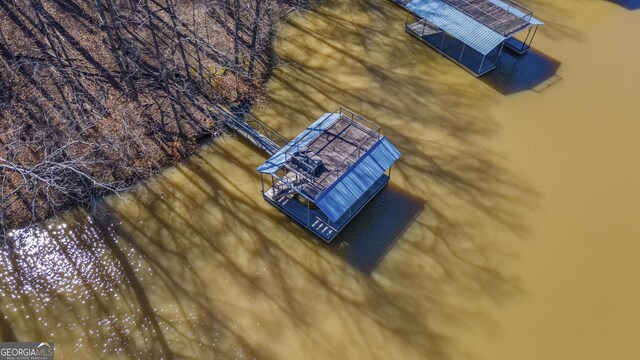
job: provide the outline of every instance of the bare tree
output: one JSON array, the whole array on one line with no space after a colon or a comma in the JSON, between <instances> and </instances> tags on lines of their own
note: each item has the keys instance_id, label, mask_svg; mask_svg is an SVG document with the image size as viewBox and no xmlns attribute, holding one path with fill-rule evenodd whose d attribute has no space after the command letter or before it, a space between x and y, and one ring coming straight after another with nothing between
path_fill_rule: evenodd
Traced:
<instances>
[{"instance_id":1,"label":"bare tree","mask_svg":"<svg viewBox=\"0 0 640 360\"><path fill-rule=\"evenodd\" d=\"M264 99L264 82L269 73L269 49L274 36L274 24L283 19L291 4L284 0L99 0L85 2L73 2L38 0L0 0L0 238L7 228L40 220L74 205L90 205L105 194L126 191L133 184L197 150L197 139L204 136L215 136L225 130L214 109L219 105L243 110Z\"/></svg>"}]
</instances>

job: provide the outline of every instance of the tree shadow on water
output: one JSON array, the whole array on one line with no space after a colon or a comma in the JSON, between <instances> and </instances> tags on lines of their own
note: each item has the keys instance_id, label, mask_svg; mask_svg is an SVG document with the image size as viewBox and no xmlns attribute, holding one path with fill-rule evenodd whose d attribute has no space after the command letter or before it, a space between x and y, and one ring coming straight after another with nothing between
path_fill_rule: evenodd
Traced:
<instances>
[{"instance_id":1,"label":"tree shadow on water","mask_svg":"<svg viewBox=\"0 0 640 360\"><path fill-rule=\"evenodd\" d=\"M509 216L512 202L502 188L511 189L505 173L480 154L473 157L432 141L429 156L423 152L422 141L391 130L387 134L400 143L403 157L391 174L402 182L419 168L429 180L414 181L410 190L392 183L341 237L332 251L260 198L258 190L238 181L244 175L257 187L256 154L215 143L215 158L204 154L138 190L124 204L103 204L97 217L75 216L76 224L63 230L45 227L46 238L15 243L14 255L2 253L2 310L16 339L53 336L62 359L71 357L76 339L94 358L107 358L117 352L129 358L280 358L287 347L283 335L288 331L318 358L345 358L345 354L332 344L343 340L376 359L376 354L404 347L418 358L451 359L467 355L454 336L437 324L460 324L483 315L477 300L506 301L522 291L517 278L510 277L498 265L509 252L475 237L479 225L460 217L458 205L472 204L472 215L488 212L500 223L518 222ZM370 277L351 267L371 269L376 257L394 243L386 258ZM39 258L53 259L34 268L26 253L34 246ZM268 328L247 330L240 319L248 317ZM326 331L319 325L325 317L336 317L337 324ZM393 224L389 227L368 227L368 219ZM393 240L377 244L360 243L382 238ZM383 348L374 339L383 335L388 344ZM218 166L221 158L235 165ZM433 189L443 186L449 190L441 194ZM8 312L14 307L25 309L16 314ZM451 196L463 201L450 203Z\"/></svg>"},{"instance_id":2,"label":"tree shadow on water","mask_svg":"<svg viewBox=\"0 0 640 360\"><path fill-rule=\"evenodd\" d=\"M445 335L452 329L442 329L432 323L431 318L443 319L450 324L472 323L472 319L483 316L483 302L503 304L525 293L518 277L503 265L517 260L515 241L524 237L527 228L523 215L535 208L538 193L510 170L506 158L490 150L485 143L499 131L500 125L488 115L487 106L492 103L492 95L467 77L453 78L446 76L444 60L424 50L420 44L386 39L380 34L402 32L391 25L392 19L402 17L398 8L382 6L374 11L355 14L350 13L337 2L332 2L330 9L310 14L311 20L294 18L289 21L291 30L282 41L295 50L284 50L283 58L286 66L274 75L269 95L270 105L264 117L277 119L275 126L302 130L310 118L339 104L349 107L381 125L385 134L403 154L393 171L392 185L408 194L419 205L398 217L408 222L401 221L397 238L376 233L377 228L360 216L330 246L337 254L366 274L373 268L371 284L377 297L403 308L397 320L387 320L379 307L371 316L384 318L399 329L408 344L424 351L423 355L445 359L461 356L455 335ZM533 51L529 59L547 61L553 74L560 64ZM368 236L360 236L365 229L385 238L381 243L367 242ZM375 214L382 218L395 211L400 202ZM355 1L346 6L351 9L368 2ZM376 267L376 256L385 252L384 260ZM415 339L420 332L426 339ZM364 255L371 247L373 255ZM414 313L406 309L422 309Z\"/></svg>"},{"instance_id":3,"label":"tree shadow on water","mask_svg":"<svg viewBox=\"0 0 640 360\"><path fill-rule=\"evenodd\" d=\"M525 0L520 3L526 6L534 12L534 16L544 22L544 25L538 30L544 32L545 36L554 39L564 39L583 40L583 35L580 30L571 25L569 20L576 15L575 7L580 5L566 6L561 2L550 0Z\"/></svg>"},{"instance_id":4,"label":"tree shadow on water","mask_svg":"<svg viewBox=\"0 0 640 360\"><path fill-rule=\"evenodd\" d=\"M189 359L280 358L293 356L290 349L304 349L306 358L347 358L355 353L368 358L391 358L405 351L405 358L474 359L458 331L470 327L493 328L486 304L507 304L526 292L516 272L504 265L518 260L514 245L527 231L522 214L535 208L537 195L528 184L510 171L506 160L485 146L501 126L487 114L492 92L456 78L452 81L440 76L440 68L426 66L423 48L402 43L387 50L398 56L370 59L362 49L384 51L385 13L401 14L397 8L381 6L351 27L332 32L337 15L314 18L325 25L320 33L302 23L316 44L335 45L342 38L353 51L339 53L348 68L330 62L336 51L319 63L310 61L319 54L310 42L300 44L302 53L285 57L286 65L274 79L270 106L263 119L293 137L332 105L344 104L380 123L386 135L403 154L393 170L391 183L328 248L260 197L256 166L264 159L254 150L232 141L219 140L199 156L144 185L124 200L111 199L101 206L98 216L74 215L74 225L63 230L44 227L47 237L16 243L11 253L0 253L1 287L0 312L6 316L4 336L26 339L53 337L61 351L60 359L78 357L71 349L79 338L91 358L106 358L116 353L135 359L169 357ZM29 254L36 244L37 259L58 259L34 267ZM359 36L371 19L379 31Z\"/></svg>"}]
</instances>

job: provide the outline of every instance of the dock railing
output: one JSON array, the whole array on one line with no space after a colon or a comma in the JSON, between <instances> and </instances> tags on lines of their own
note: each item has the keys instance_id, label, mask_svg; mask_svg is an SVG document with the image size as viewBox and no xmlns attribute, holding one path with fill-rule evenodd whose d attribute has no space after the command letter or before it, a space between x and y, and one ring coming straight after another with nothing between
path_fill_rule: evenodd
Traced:
<instances>
[{"instance_id":1,"label":"dock railing","mask_svg":"<svg viewBox=\"0 0 640 360\"><path fill-rule=\"evenodd\" d=\"M420 38L424 38L425 34L430 35L444 33L444 31L440 29L436 26L429 22L425 19L420 18L410 23L409 19L411 15L407 15L405 22L405 30L418 36L420 36Z\"/></svg>"},{"instance_id":2,"label":"dock railing","mask_svg":"<svg viewBox=\"0 0 640 360\"><path fill-rule=\"evenodd\" d=\"M289 142L287 140L274 130L250 114L246 114L244 117L244 121L250 126L256 130L261 134L269 139L279 146L281 148Z\"/></svg>"},{"instance_id":3,"label":"dock railing","mask_svg":"<svg viewBox=\"0 0 640 360\"><path fill-rule=\"evenodd\" d=\"M350 120L352 124L357 126L363 131L368 133L372 136L376 136L376 139L380 139L381 135L381 127L361 116L344 107L341 107L333 113L338 113L342 116Z\"/></svg>"},{"instance_id":4,"label":"dock railing","mask_svg":"<svg viewBox=\"0 0 640 360\"><path fill-rule=\"evenodd\" d=\"M529 21L533 14L533 11L529 8L515 1L511 0L502 0L500 1L504 3L508 6L505 10L509 12L510 12L511 8L514 8L525 14L524 16L529 16Z\"/></svg>"},{"instance_id":5,"label":"dock railing","mask_svg":"<svg viewBox=\"0 0 640 360\"><path fill-rule=\"evenodd\" d=\"M510 0L501 0L501 2L508 6L505 8L490 0L489 1L494 5L512 14L516 19L509 22L500 19L476 5L466 0L461 0L467 5L482 13L483 16L487 16L494 20L493 23L477 20L482 24L490 28L495 31L490 25L496 22L498 22L508 27L507 28L518 20L521 20L528 23L531 19L533 15L533 11L520 4ZM445 2L473 18L476 19L476 15L462 7L456 6L456 1L446 0L442 0ZM514 8L525 14L519 17L511 12L511 8ZM513 30L509 32L502 32L502 35L508 35L517 30ZM522 28L521 26L518 30Z\"/></svg>"},{"instance_id":6,"label":"dock railing","mask_svg":"<svg viewBox=\"0 0 640 360\"><path fill-rule=\"evenodd\" d=\"M233 128L237 132L269 155L273 155L281 148L288 143L282 136L265 124L250 114L237 115L222 107L217 107L217 109L222 116L226 121L227 125Z\"/></svg>"},{"instance_id":7,"label":"dock railing","mask_svg":"<svg viewBox=\"0 0 640 360\"><path fill-rule=\"evenodd\" d=\"M300 180L304 181L309 194L312 198L326 190L327 186L322 185L323 181L331 176L335 176L335 179L339 178L347 169L374 145L376 141L373 142L368 146L363 145L370 139L365 137L355 144L355 149L344 157L343 159L332 171L324 173L319 177L309 171L307 171L299 166L293 166L291 160L296 152L299 152L301 148L298 143L292 144L287 152L285 152L285 168L290 171L296 174ZM347 120L351 124L377 140L382 137L381 131L381 127L361 116L345 108L341 107L330 115L339 114L341 118ZM313 140L306 142L310 144Z\"/></svg>"}]
</instances>

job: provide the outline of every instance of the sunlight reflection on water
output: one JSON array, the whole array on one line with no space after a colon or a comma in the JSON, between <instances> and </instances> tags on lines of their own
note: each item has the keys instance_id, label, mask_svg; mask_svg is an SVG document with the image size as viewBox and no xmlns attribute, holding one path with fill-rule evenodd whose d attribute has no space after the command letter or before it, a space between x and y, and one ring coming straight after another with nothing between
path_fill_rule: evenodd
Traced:
<instances>
[{"instance_id":1,"label":"sunlight reflection on water","mask_svg":"<svg viewBox=\"0 0 640 360\"><path fill-rule=\"evenodd\" d=\"M59 329L49 334L43 333L38 340L51 339L58 343L62 342L61 335L71 331L78 350L87 346L87 339L96 352L123 350L122 338L139 326L139 309L127 314L121 312L122 290L128 286L128 281L119 262L115 259L107 244L115 239L105 238L105 232L98 233L94 217L81 217L82 223L60 221L44 226L36 226L12 231L9 236L12 245L8 251L0 252L0 266L2 282L0 293L4 307L13 309L12 318L19 318L34 329ZM140 257L132 250L125 250L125 256L135 269L142 276ZM109 314L104 312L104 305L113 306ZM91 341L99 336L101 341Z\"/></svg>"}]
</instances>

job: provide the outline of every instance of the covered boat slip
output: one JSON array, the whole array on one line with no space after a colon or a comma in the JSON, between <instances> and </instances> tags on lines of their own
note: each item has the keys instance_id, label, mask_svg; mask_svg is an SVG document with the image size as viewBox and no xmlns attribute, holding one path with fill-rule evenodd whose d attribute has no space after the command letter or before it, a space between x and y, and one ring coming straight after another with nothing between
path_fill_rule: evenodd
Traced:
<instances>
[{"instance_id":1,"label":"covered boat slip","mask_svg":"<svg viewBox=\"0 0 640 360\"><path fill-rule=\"evenodd\" d=\"M530 47L539 25L544 24L533 17L533 13L525 7L512 2L504 2L496 0L393 0L416 16L416 20L405 24L406 31L458 64L476 76L481 76L495 68L504 47L508 48L519 54L525 54ZM513 36L526 30L526 37L522 42Z\"/></svg>"},{"instance_id":2,"label":"covered boat slip","mask_svg":"<svg viewBox=\"0 0 640 360\"><path fill-rule=\"evenodd\" d=\"M333 113L322 116L293 140L268 159L258 170L261 174L263 196L269 202L326 241L331 241L349 222L389 181L387 173L400 154L397 150L380 132L380 128L363 118L345 109L340 109Z\"/></svg>"},{"instance_id":3,"label":"covered boat slip","mask_svg":"<svg viewBox=\"0 0 640 360\"><path fill-rule=\"evenodd\" d=\"M465 43L443 31L435 29L424 20L421 20L406 26L406 31L446 57L452 60L469 72L478 77L483 75L496 68L499 57L502 50L502 46L493 49L485 55L466 45Z\"/></svg>"}]
</instances>

